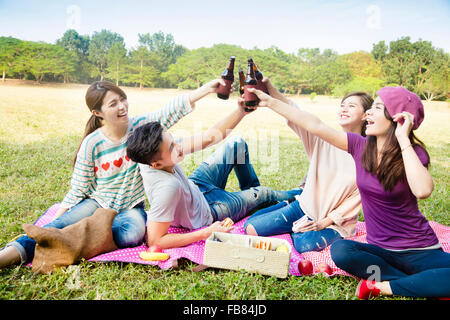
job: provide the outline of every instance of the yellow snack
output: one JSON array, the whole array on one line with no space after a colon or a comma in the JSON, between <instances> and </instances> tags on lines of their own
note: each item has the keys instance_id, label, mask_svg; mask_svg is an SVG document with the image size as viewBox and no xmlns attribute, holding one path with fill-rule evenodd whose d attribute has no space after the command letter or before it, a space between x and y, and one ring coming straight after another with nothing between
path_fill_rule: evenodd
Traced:
<instances>
[{"instance_id":1,"label":"yellow snack","mask_svg":"<svg viewBox=\"0 0 450 320\"><path fill-rule=\"evenodd\" d=\"M139 253L141 260L152 261L163 261L169 259L170 255L166 253L160 252L153 252L143 251Z\"/></svg>"},{"instance_id":2,"label":"yellow snack","mask_svg":"<svg viewBox=\"0 0 450 320\"><path fill-rule=\"evenodd\" d=\"M283 244L279 246L276 249L276 251L280 252L284 252L288 253L289 252L289 248L285 245Z\"/></svg>"},{"instance_id":3,"label":"yellow snack","mask_svg":"<svg viewBox=\"0 0 450 320\"><path fill-rule=\"evenodd\" d=\"M223 220L222 225L222 226L226 227L230 227L234 225L234 223L228 216L227 218Z\"/></svg>"}]
</instances>

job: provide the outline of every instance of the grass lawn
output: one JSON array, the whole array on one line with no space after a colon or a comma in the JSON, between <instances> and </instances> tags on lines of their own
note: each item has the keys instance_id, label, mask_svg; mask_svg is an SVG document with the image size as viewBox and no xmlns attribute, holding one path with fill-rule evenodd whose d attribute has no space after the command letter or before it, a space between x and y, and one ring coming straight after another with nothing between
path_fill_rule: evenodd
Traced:
<instances>
[{"instance_id":1,"label":"grass lawn","mask_svg":"<svg viewBox=\"0 0 450 320\"><path fill-rule=\"evenodd\" d=\"M0 247L22 233L21 224L35 221L49 206L61 201L68 190L72 171L72 160L81 138L89 113L84 101L86 85L32 85L8 81L0 86L0 108L2 116L0 129ZM34 275L30 268L17 266L0 269L0 299L244 299L355 299L354 292L357 281L349 277L299 277L291 276L284 280L251 273L209 269L196 274L191 270L197 265L187 260L181 260L177 269L162 271L157 267L134 264L81 262L78 266L58 270L50 275ZM284 119L269 110L261 109L247 116L233 133L243 136L249 143L251 159L262 184L281 191L298 186L307 170L308 161L300 141L285 123ZM449 203L450 108L447 102L425 103L425 119L417 134L425 143L431 156L431 172L436 187L430 198L419 201L419 207L427 218L450 226ZM195 111L183 119L170 130L175 135L192 134L213 125L236 107L236 95L225 102L211 95L197 102ZM130 106L130 113L134 115L157 109L182 91L169 89L165 90L125 88ZM338 128L336 114L340 99L318 96L313 103L306 97L292 96L294 100L304 108L316 114L326 122ZM201 153L188 156L182 164L188 175L199 165L204 156L213 151L214 147ZM232 174L227 187L231 191L238 190L237 179Z\"/></svg>"}]
</instances>

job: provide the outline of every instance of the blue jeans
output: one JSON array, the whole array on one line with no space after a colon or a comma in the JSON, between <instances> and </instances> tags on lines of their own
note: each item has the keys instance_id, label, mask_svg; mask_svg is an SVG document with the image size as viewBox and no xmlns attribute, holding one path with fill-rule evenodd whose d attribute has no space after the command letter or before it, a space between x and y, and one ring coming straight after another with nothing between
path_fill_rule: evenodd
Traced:
<instances>
[{"instance_id":1,"label":"blue jeans","mask_svg":"<svg viewBox=\"0 0 450 320\"><path fill-rule=\"evenodd\" d=\"M253 210L281 201L291 198L300 193L301 189L296 189L288 191L277 191L267 187L261 186L253 167L249 160L248 147L245 141L239 137L231 137L226 140L224 144L220 147L195 170L189 177L199 188L209 204L214 221L219 221L228 217L235 221L241 220ZM238 180L241 191L235 192L229 192L225 190L228 177L233 169Z\"/></svg>"},{"instance_id":2,"label":"blue jeans","mask_svg":"<svg viewBox=\"0 0 450 320\"><path fill-rule=\"evenodd\" d=\"M329 228L317 231L309 231L302 233L292 233L292 227L294 222L304 216L304 214L297 200L295 200L289 203L285 202L281 202L275 205L258 211L248 218L244 225L244 230L246 230L248 225L252 225L259 236L267 236L290 233L294 247L299 253L310 251L320 251L322 250L335 241L342 238L338 232Z\"/></svg>"},{"instance_id":3,"label":"blue jeans","mask_svg":"<svg viewBox=\"0 0 450 320\"><path fill-rule=\"evenodd\" d=\"M408 296L413 297L450 297L450 253L446 253L441 249L390 251L375 245L349 240L341 240L334 243L330 249L331 256L334 262L338 267L359 278L366 279L370 278L376 281L389 281L390 286L394 295Z\"/></svg>"},{"instance_id":4,"label":"blue jeans","mask_svg":"<svg viewBox=\"0 0 450 320\"><path fill-rule=\"evenodd\" d=\"M124 210L118 213L114 219L112 225L112 230L114 241L119 248L130 247L136 246L142 242L144 238L146 229L146 213L144 209L144 201L133 208L128 210ZM102 207L94 199L85 199L62 215L43 227L52 227L60 229L78 222L84 218L91 216L97 209ZM27 236L23 236L6 246L12 246L16 248L20 254L22 263L27 263L32 261L34 257L34 251L36 243L35 240Z\"/></svg>"}]
</instances>

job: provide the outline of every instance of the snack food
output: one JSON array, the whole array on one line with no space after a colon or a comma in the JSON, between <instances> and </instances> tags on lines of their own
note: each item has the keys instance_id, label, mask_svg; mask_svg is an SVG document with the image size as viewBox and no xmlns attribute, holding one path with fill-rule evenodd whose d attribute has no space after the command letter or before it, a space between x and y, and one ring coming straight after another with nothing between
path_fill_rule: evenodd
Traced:
<instances>
[{"instance_id":1,"label":"snack food","mask_svg":"<svg viewBox=\"0 0 450 320\"><path fill-rule=\"evenodd\" d=\"M226 227L230 227L234 225L234 223L228 216L227 218L223 220L222 225L222 226Z\"/></svg>"},{"instance_id":2,"label":"snack food","mask_svg":"<svg viewBox=\"0 0 450 320\"><path fill-rule=\"evenodd\" d=\"M276 251L280 252L284 252L288 253L289 252L289 248L285 245L283 244L279 246L276 249Z\"/></svg>"},{"instance_id":3,"label":"snack food","mask_svg":"<svg viewBox=\"0 0 450 320\"><path fill-rule=\"evenodd\" d=\"M262 240L256 243L256 248L266 250L270 250L271 246L271 242L269 241L262 241Z\"/></svg>"},{"instance_id":4,"label":"snack food","mask_svg":"<svg viewBox=\"0 0 450 320\"><path fill-rule=\"evenodd\" d=\"M169 259L170 255L166 253L160 252L153 252L143 251L139 253L141 260L152 261L163 261Z\"/></svg>"}]
</instances>

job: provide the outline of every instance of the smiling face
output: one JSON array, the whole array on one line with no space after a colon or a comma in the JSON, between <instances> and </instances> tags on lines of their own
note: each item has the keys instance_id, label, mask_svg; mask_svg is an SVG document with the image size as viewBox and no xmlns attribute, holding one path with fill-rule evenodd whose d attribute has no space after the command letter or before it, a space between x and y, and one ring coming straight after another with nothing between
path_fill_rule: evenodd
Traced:
<instances>
[{"instance_id":1,"label":"smiling face","mask_svg":"<svg viewBox=\"0 0 450 320\"><path fill-rule=\"evenodd\" d=\"M92 110L93 114L97 116L102 118L107 124L112 125L119 125L128 124L128 103L126 98L122 97L117 93L109 89L106 93L103 99L101 110L102 111Z\"/></svg>"},{"instance_id":2,"label":"smiling face","mask_svg":"<svg viewBox=\"0 0 450 320\"><path fill-rule=\"evenodd\" d=\"M365 115L364 110L360 96L350 96L343 100L340 107L338 114L338 122L345 132L356 132L360 133L364 121Z\"/></svg>"},{"instance_id":3,"label":"smiling face","mask_svg":"<svg viewBox=\"0 0 450 320\"><path fill-rule=\"evenodd\" d=\"M167 171L169 172L173 172L173 167L184 159L184 154L181 145L175 141L172 135L165 130L162 133L162 141L160 147L158 151L158 159L151 164L154 168Z\"/></svg>"},{"instance_id":4,"label":"smiling face","mask_svg":"<svg viewBox=\"0 0 450 320\"><path fill-rule=\"evenodd\" d=\"M367 123L366 128L366 135L377 136L383 136L387 134L389 129L392 125L392 121L387 118L386 113L386 108L383 102L380 97L377 97L374 102L372 106L366 113L367 117L366 118Z\"/></svg>"}]
</instances>

